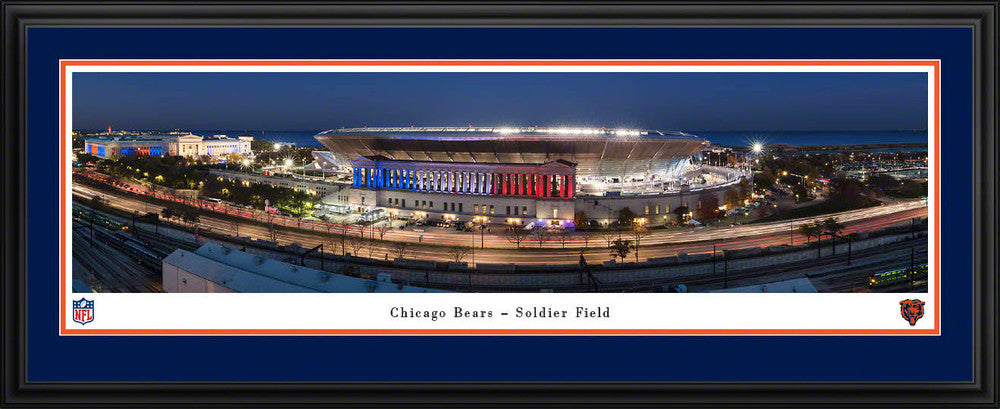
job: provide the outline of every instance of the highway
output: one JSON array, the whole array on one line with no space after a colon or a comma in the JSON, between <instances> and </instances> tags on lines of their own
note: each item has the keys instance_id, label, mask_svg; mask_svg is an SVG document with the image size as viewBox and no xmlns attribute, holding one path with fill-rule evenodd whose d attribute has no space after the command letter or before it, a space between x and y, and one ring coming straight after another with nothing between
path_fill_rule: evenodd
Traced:
<instances>
[{"instance_id":1,"label":"highway","mask_svg":"<svg viewBox=\"0 0 1000 409\"><path fill-rule=\"evenodd\" d=\"M468 254L462 261L479 263L511 263L538 264L577 263L582 250L588 262L594 263L610 259L605 240L593 234L586 248L581 234L570 234L564 244L552 235L539 247L538 241L529 239L522 243L520 250L500 234L485 234L444 230L424 233L401 230L391 230L385 233L384 239L370 255L374 258L396 258L392 241L411 243L405 257L429 260L452 261L448 251L440 246L469 246L475 241L476 248L472 254ZM715 244L717 250L788 244L791 239L798 245L807 239L798 234L794 226L817 218L806 218L797 220L726 227L708 227L684 231L651 229L649 236L642 238L639 259L672 256L680 252L694 253L711 253ZM925 200L916 200L821 216L822 218L835 217L846 226L845 232L866 231L907 223L914 217L927 217L927 206ZM74 199L88 200L95 195L107 197L111 206L130 213L160 212L164 207L140 200L136 197L110 188L100 190L78 183L73 183ZM303 223L302 227L315 231L280 230L277 239L282 244L294 242L304 247L312 247L323 243L326 248L341 252L340 240L322 228L329 225L330 232L337 233L337 225ZM221 234L245 236L268 240L270 235L267 227L249 221L240 223L208 215L201 215L199 226ZM351 226L352 235L360 234L362 227ZM365 228L365 237L371 237L373 229ZM276 221L298 225L283 218L275 218ZM359 252L361 256L368 256L370 252L366 249ZM634 261L634 255L630 255L628 261ZM480 249L482 239L486 248ZM629 238L627 233L623 233L623 238Z\"/></svg>"}]
</instances>

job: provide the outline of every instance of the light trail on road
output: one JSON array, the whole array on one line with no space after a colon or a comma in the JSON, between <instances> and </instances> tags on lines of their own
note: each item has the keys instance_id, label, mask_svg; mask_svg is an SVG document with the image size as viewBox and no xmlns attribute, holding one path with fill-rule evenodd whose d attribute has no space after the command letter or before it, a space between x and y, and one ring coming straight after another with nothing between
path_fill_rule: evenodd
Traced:
<instances>
[{"instance_id":1,"label":"light trail on road","mask_svg":"<svg viewBox=\"0 0 1000 409\"><path fill-rule=\"evenodd\" d=\"M714 243L717 251L754 247L789 244L790 240L799 245L807 240L793 228L803 222L835 217L844 225L846 232L874 230L907 222L914 217L927 217L926 201L916 200L808 218L728 227L708 227L686 231L651 230L650 235L642 239L638 259L673 256L680 252L692 254L712 252ZM611 259L603 239L594 236L585 250L582 238L567 240L565 250L560 241L549 239L539 249L537 241L527 240L518 249L501 235L485 234L486 249L480 249L480 232L447 232L419 233L407 231L392 230L386 233L384 242L377 244L379 248L372 252L372 258L395 258L392 242L399 241L411 243L406 258L442 261L455 261L439 246L470 246L475 238L474 258L477 263L561 264L578 262L581 252L590 263ZM85 200L97 195L108 197L112 206L130 213L161 212L164 207L115 192L109 192L74 183L72 192ZM238 229L240 236L269 240L270 235L267 227L247 222L239 223L203 214L198 225L213 232L228 235L235 235ZM306 231L281 230L277 241L287 244L293 242L308 248L321 244L340 253L342 249L334 227L330 233L324 230ZM364 228L365 237L372 237L372 229ZM353 227L352 234L360 233L361 227ZM470 261L474 254L469 254L463 261ZM358 255L367 256L369 252L364 250ZM621 237L628 238L629 234L625 231ZM304 223L303 228L310 226Z\"/></svg>"}]
</instances>

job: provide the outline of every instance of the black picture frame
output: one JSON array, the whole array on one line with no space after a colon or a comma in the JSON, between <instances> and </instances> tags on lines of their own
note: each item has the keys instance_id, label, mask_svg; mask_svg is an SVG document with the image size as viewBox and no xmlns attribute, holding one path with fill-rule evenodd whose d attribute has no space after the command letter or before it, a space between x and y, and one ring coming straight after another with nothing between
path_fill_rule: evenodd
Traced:
<instances>
[{"instance_id":1,"label":"black picture frame","mask_svg":"<svg viewBox=\"0 0 1000 409\"><path fill-rule=\"evenodd\" d=\"M5 1L3 5L3 200L3 405L8 407L103 405L222 406L364 406L573 406L796 406L997 407L996 322L996 158L997 88L996 77L997 1L941 3L916 1L896 2L728 2L612 4L600 2L502 3L394 3L303 2L292 4L246 1L240 3L165 1L147 4L136 2L77 2ZM965 383L837 383L516 383L219 383L60 383L30 382L26 379L25 300L26 124L25 83L26 31L30 26L50 26L454 26L613 26L944 26L972 28L975 54L974 148L975 190L975 309L974 382Z\"/></svg>"}]
</instances>

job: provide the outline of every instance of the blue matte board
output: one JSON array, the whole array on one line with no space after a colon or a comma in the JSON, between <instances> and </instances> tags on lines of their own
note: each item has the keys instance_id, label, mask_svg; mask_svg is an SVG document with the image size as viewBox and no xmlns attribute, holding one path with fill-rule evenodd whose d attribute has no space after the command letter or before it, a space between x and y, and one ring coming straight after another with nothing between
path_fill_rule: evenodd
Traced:
<instances>
[{"instance_id":1,"label":"blue matte board","mask_svg":"<svg viewBox=\"0 0 1000 409\"><path fill-rule=\"evenodd\" d=\"M972 282L973 278L972 161L972 89L972 29L818 28L552 29L108 28L32 28L28 30L27 265L28 270L27 381L43 381L971 381L973 368ZM493 58L600 59L942 59L942 197L964 199L942 201L942 336L842 336L838 337L766 336L505 337L235 336L225 337L205 336L58 336L57 228L58 218L56 150L58 130L58 59L147 59L370 59L489 59Z\"/></svg>"}]
</instances>

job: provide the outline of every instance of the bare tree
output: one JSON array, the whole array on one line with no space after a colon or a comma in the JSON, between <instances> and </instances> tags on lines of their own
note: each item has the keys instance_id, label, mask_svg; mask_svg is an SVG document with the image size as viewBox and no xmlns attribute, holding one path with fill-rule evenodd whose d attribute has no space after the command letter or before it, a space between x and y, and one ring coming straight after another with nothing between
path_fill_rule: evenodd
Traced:
<instances>
[{"instance_id":1,"label":"bare tree","mask_svg":"<svg viewBox=\"0 0 1000 409\"><path fill-rule=\"evenodd\" d=\"M341 223L336 225L338 232L339 240L341 245L342 251L342 255L346 255L347 243L347 238L349 229L349 225L345 223Z\"/></svg>"},{"instance_id":2,"label":"bare tree","mask_svg":"<svg viewBox=\"0 0 1000 409\"><path fill-rule=\"evenodd\" d=\"M459 246L452 246L448 248L448 252L451 257L456 263L460 262L467 255L468 255L471 250L469 247Z\"/></svg>"},{"instance_id":3,"label":"bare tree","mask_svg":"<svg viewBox=\"0 0 1000 409\"><path fill-rule=\"evenodd\" d=\"M273 242L277 242L279 231L273 222L273 215L268 215L268 219L267 232L269 239Z\"/></svg>"},{"instance_id":4,"label":"bare tree","mask_svg":"<svg viewBox=\"0 0 1000 409\"><path fill-rule=\"evenodd\" d=\"M569 231L564 228L560 228L553 231L554 236L555 235L556 239L560 241L562 249L565 249L566 242L569 237Z\"/></svg>"},{"instance_id":5,"label":"bare tree","mask_svg":"<svg viewBox=\"0 0 1000 409\"><path fill-rule=\"evenodd\" d=\"M373 258L374 254L380 247L379 242L373 238L369 238L365 240L365 245L367 249L368 258Z\"/></svg>"},{"instance_id":6,"label":"bare tree","mask_svg":"<svg viewBox=\"0 0 1000 409\"><path fill-rule=\"evenodd\" d=\"M642 239L650 234L649 229L641 225L635 224L632 230L632 235L634 239L634 243L635 259L638 264L639 261L639 251L640 243Z\"/></svg>"},{"instance_id":7,"label":"bare tree","mask_svg":"<svg viewBox=\"0 0 1000 409\"><path fill-rule=\"evenodd\" d=\"M403 242L395 242L394 245L394 253L396 257L401 259L404 258L409 250L409 243Z\"/></svg>"},{"instance_id":8,"label":"bare tree","mask_svg":"<svg viewBox=\"0 0 1000 409\"><path fill-rule=\"evenodd\" d=\"M543 227L537 227L533 229L532 228L531 232L534 238L538 241L539 247L541 247L545 239L549 236L549 232Z\"/></svg>"},{"instance_id":9,"label":"bare tree","mask_svg":"<svg viewBox=\"0 0 1000 409\"><path fill-rule=\"evenodd\" d=\"M522 242L527 239L530 232L518 226L509 226L504 232L504 237L510 242L515 244L518 249L519 249Z\"/></svg>"},{"instance_id":10,"label":"bare tree","mask_svg":"<svg viewBox=\"0 0 1000 409\"><path fill-rule=\"evenodd\" d=\"M583 251L586 251L589 247L589 241L593 239L594 234L593 231L589 230L585 230L581 231L577 231L580 235L584 242Z\"/></svg>"},{"instance_id":11,"label":"bare tree","mask_svg":"<svg viewBox=\"0 0 1000 409\"><path fill-rule=\"evenodd\" d=\"M620 233L609 229L601 232L600 236L606 243L606 248L611 248L615 240L620 239Z\"/></svg>"},{"instance_id":12,"label":"bare tree","mask_svg":"<svg viewBox=\"0 0 1000 409\"><path fill-rule=\"evenodd\" d=\"M351 254L355 256L359 256L359 252L364 248L365 244L365 240L358 236L349 235L345 236L345 240L348 247L352 250Z\"/></svg>"},{"instance_id":13,"label":"bare tree","mask_svg":"<svg viewBox=\"0 0 1000 409\"><path fill-rule=\"evenodd\" d=\"M376 232L378 235L380 241L384 240L384 237L389 230L391 230L391 222L387 221L384 225L377 226L376 228Z\"/></svg>"}]
</instances>

